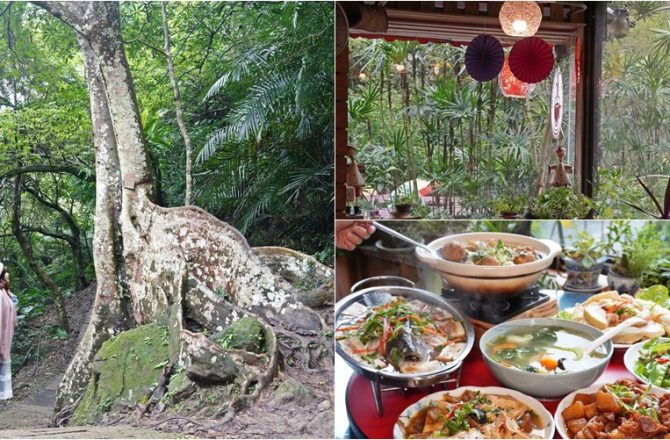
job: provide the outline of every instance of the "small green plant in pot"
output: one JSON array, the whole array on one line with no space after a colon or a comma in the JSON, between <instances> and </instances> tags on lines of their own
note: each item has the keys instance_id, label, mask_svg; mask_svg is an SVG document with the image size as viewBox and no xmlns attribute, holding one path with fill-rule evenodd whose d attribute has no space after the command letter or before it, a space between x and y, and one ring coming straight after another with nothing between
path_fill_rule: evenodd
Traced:
<instances>
[{"instance_id":1,"label":"small green plant in pot","mask_svg":"<svg viewBox=\"0 0 670 440\"><path fill-rule=\"evenodd\" d=\"M513 219L518 218L525 212L527 203L527 197L520 194L505 194L494 203L494 207L499 214L501 218L508 219Z\"/></svg>"},{"instance_id":2,"label":"small green plant in pot","mask_svg":"<svg viewBox=\"0 0 670 440\"><path fill-rule=\"evenodd\" d=\"M397 216L406 216L410 214L412 209L418 199L412 194L400 194L402 195L397 195L394 199L395 212Z\"/></svg>"},{"instance_id":3,"label":"small green plant in pot","mask_svg":"<svg viewBox=\"0 0 670 440\"><path fill-rule=\"evenodd\" d=\"M581 291L586 290L593 290L598 288L598 278L602 270L607 257L606 254L607 243L603 241L598 240L585 231L581 231L578 235L577 239L572 245L565 248L563 252L563 261L567 274L567 280L564 289Z\"/></svg>"},{"instance_id":4,"label":"small green plant in pot","mask_svg":"<svg viewBox=\"0 0 670 440\"><path fill-rule=\"evenodd\" d=\"M615 257L614 262L608 271L608 286L612 289L624 293L634 294L640 287L644 274L655 267L658 261L667 256L669 249L662 239L661 235L653 223L646 223L635 236L628 226L619 237L619 242L621 249L620 254Z\"/></svg>"}]
</instances>

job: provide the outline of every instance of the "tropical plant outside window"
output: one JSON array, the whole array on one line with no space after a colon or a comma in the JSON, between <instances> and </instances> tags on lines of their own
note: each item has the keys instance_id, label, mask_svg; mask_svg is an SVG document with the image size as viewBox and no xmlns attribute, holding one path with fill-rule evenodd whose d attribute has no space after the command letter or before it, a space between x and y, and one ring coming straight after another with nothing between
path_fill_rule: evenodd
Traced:
<instances>
[{"instance_id":1,"label":"tropical plant outside window","mask_svg":"<svg viewBox=\"0 0 670 440\"><path fill-rule=\"evenodd\" d=\"M575 195L574 206L566 211L559 210L569 192L541 195L549 181L548 165L556 162L555 147L547 128L549 103L551 98L551 77L537 85L527 99L507 98L501 95L497 79L481 84L470 78L463 64L466 47L440 43L350 38L349 140L358 149L357 162L365 165L364 209L383 208L414 187L408 182L418 178L418 186L430 184L431 196L415 203L414 215L431 218L490 217L507 212L530 213L540 217L582 217L590 214L603 218L636 218L653 216L658 210L636 178L641 179L655 195L661 205L670 172L670 21L670 2L609 2L607 36L603 43L600 107L598 170L592 202ZM565 104L562 144L567 146L566 164L573 164L575 152L575 109L574 51L573 46L557 51L563 77Z\"/></svg>"},{"instance_id":2,"label":"tropical plant outside window","mask_svg":"<svg viewBox=\"0 0 670 440\"><path fill-rule=\"evenodd\" d=\"M597 197L601 202L600 217L639 217L643 215L624 202L634 203L650 212L655 212L653 203L644 193L643 187L636 182L636 176L640 176L650 187L661 202L670 171L670 2L609 2L608 35L603 47L603 60L602 65L599 182L597 189ZM627 15L627 25L623 31L617 31L615 18Z\"/></svg>"},{"instance_id":3,"label":"tropical plant outside window","mask_svg":"<svg viewBox=\"0 0 670 440\"><path fill-rule=\"evenodd\" d=\"M414 215L431 218L490 217L506 211L523 212L541 192L548 180L548 165L555 162L555 143L551 137L548 117L551 99L552 76L537 85L527 98L508 98L502 95L497 79L481 83L470 78L463 63L466 47L442 43L427 43L351 38L350 46L349 141L358 148L357 161L365 165L367 209L383 209L404 193L417 193L412 182L416 177L419 186L431 182L432 193L415 206ZM562 71L565 96L562 144L568 148L567 163L571 163L574 149L574 91L571 68L574 64L571 48L560 48L559 65Z\"/></svg>"}]
</instances>

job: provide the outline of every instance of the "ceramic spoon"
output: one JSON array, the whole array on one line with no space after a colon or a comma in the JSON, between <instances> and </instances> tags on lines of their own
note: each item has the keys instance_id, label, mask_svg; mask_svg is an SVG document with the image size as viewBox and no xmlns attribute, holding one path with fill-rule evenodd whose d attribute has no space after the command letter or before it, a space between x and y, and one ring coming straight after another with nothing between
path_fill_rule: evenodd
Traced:
<instances>
[{"instance_id":1,"label":"ceramic spoon","mask_svg":"<svg viewBox=\"0 0 670 440\"><path fill-rule=\"evenodd\" d=\"M637 317L633 317L626 320L604 333L603 335L596 339L584 348L582 354L577 354L576 361L591 353L607 341L611 339L627 328L634 326L641 326L646 324L647 320Z\"/></svg>"},{"instance_id":2,"label":"ceramic spoon","mask_svg":"<svg viewBox=\"0 0 670 440\"><path fill-rule=\"evenodd\" d=\"M434 251L425 245L418 242L398 232L379 223L375 221L371 224L377 229L387 233L392 236L409 243L425 251L431 256L436 259L444 259Z\"/></svg>"}]
</instances>

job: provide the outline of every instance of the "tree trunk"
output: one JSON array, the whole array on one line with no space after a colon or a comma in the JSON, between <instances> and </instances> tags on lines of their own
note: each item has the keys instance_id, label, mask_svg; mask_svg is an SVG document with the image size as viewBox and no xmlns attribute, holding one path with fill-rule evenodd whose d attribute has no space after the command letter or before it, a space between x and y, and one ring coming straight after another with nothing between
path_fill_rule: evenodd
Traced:
<instances>
[{"instance_id":1,"label":"tree trunk","mask_svg":"<svg viewBox=\"0 0 670 440\"><path fill-rule=\"evenodd\" d=\"M20 220L21 216L22 202L21 198L23 183L23 175L20 174L15 177L13 197L12 224L12 231L29 265L35 274L51 293L51 297L54 303L60 325L69 333L70 329L64 298L58 287L49 276L42 264L39 260L35 259L32 244L28 238L23 233Z\"/></svg>"},{"instance_id":2,"label":"tree trunk","mask_svg":"<svg viewBox=\"0 0 670 440\"><path fill-rule=\"evenodd\" d=\"M186 161L185 178L186 182L185 195L185 205L192 205L192 189L193 149L190 137L183 117L182 104L178 82L175 72L171 50L171 40L168 21L166 2L162 0L161 7L163 24L164 44L164 49L168 67L168 71L173 87L175 103L176 117L186 150Z\"/></svg>"},{"instance_id":3,"label":"tree trunk","mask_svg":"<svg viewBox=\"0 0 670 440\"><path fill-rule=\"evenodd\" d=\"M93 244L94 263L97 283L95 300L91 314L89 325L61 383L55 410L60 410L74 405L82 394L91 376L91 360L104 342L111 337L135 325L131 315L125 263L123 256L123 246L120 221L121 207L121 176L119 168L119 160L108 106L96 57L88 41L81 34L77 35L83 59L89 94L96 160L96 202Z\"/></svg>"},{"instance_id":4,"label":"tree trunk","mask_svg":"<svg viewBox=\"0 0 670 440\"><path fill-rule=\"evenodd\" d=\"M307 371L332 369L332 338L322 318L304 305L298 290L286 279L275 274L250 247L237 230L196 207L162 208L153 202L151 168L136 103L132 80L122 44L118 2L36 3L75 28L78 33L90 91L96 158L97 190L94 255L98 288L91 323L60 388L57 409L77 406L86 386L95 390L97 379L92 373L91 361L105 340L128 328L149 323L167 323L169 361L203 389L212 390L212 380L235 381L240 384L239 393L221 402L217 416L225 413L224 422L232 418L240 408L257 398L274 378L281 362L288 373L294 369ZM245 317L256 319L265 330L265 353L258 355L235 349L226 349L209 337ZM313 289L313 298L320 290Z\"/></svg>"}]
</instances>

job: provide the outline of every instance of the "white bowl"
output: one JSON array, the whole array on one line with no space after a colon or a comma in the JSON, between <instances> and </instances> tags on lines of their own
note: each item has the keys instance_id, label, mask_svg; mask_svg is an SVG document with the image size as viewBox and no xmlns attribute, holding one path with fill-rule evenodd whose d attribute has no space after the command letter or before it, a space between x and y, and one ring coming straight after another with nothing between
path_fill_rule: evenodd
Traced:
<instances>
[{"instance_id":1,"label":"white bowl","mask_svg":"<svg viewBox=\"0 0 670 440\"><path fill-rule=\"evenodd\" d=\"M545 427L545 431L542 438L549 439L553 438L555 430L554 421L551 415L543 405L537 400L517 391L500 387L485 387L465 386L453 390L437 392L424 397L415 403L405 408L398 418L398 420L408 421L416 412L433 402L442 400L442 396L446 394L458 398L465 390L479 391L483 394L489 394L506 395L514 398L525 404L534 412L538 415ZM400 427L396 421L393 431L393 439L400 439L404 438Z\"/></svg>"},{"instance_id":2,"label":"white bowl","mask_svg":"<svg viewBox=\"0 0 670 440\"><path fill-rule=\"evenodd\" d=\"M639 353L643 345L650 340L644 340L633 345L629 347L626 351L624 355L624 364L627 370L633 375L640 381L646 384L651 385L651 389L653 393L662 394L670 392L670 389L663 388L652 384L645 378L635 373L635 364L639 357ZM660 341L670 341L670 338L659 338Z\"/></svg>"},{"instance_id":3,"label":"white bowl","mask_svg":"<svg viewBox=\"0 0 670 440\"><path fill-rule=\"evenodd\" d=\"M445 244L452 242L467 243L471 241L495 241L500 240L508 245L527 246L533 249L540 255L540 259L529 263L507 266L483 266L449 261L441 258L437 258L421 248L416 248L417 257L423 262L436 269L449 285L460 290L478 295L503 296L511 296L527 288L537 280L543 271L549 267L562 250L559 244L551 240L537 239L517 234L480 232L449 235L430 242L427 246L439 255Z\"/></svg>"},{"instance_id":4,"label":"white bowl","mask_svg":"<svg viewBox=\"0 0 670 440\"><path fill-rule=\"evenodd\" d=\"M479 346L484 360L491 374L503 385L536 397L548 399L557 399L570 393L575 390L593 383L598 379L607 367L613 354L613 347L610 340L604 343L607 355L596 364L582 370L565 372L558 374L539 374L506 367L496 361L488 355L487 345L498 337L511 331L527 328L538 327L557 327L578 332L587 335L593 341L604 334L599 330L589 325L577 322L550 318L527 318L507 321L490 328L480 337Z\"/></svg>"},{"instance_id":5,"label":"white bowl","mask_svg":"<svg viewBox=\"0 0 670 440\"><path fill-rule=\"evenodd\" d=\"M556 410L554 417L556 430L557 430L562 439L571 439L562 416L562 412L573 403L575 395L582 393L593 394L605 384L600 384L594 384L588 387L574 391L574 392L566 396L559 404ZM649 392L656 395L663 394L652 391Z\"/></svg>"}]
</instances>

